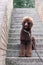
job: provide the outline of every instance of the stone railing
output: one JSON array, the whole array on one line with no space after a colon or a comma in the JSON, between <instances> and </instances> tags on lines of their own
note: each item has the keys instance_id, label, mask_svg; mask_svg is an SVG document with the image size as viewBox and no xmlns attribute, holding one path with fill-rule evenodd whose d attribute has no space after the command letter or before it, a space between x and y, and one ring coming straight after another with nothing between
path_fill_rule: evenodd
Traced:
<instances>
[{"instance_id":1,"label":"stone railing","mask_svg":"<svg viewBox=\"0 0 43 65\"><path fill-rule=\"evenodd\" d=\"M41 20L43 21L43 0L35 0L35 2L36 10L37 10Z\"/></svg>"},{"instance_id":2,"label":"stone railing","mask_svg":"<svg viewBox=\"0 0 43 65\"><path fill-rule=\"evenodd\" d=\"M8 34L10 26L11 20L11 14L13 7L13 0L0 0L0 65L7 65L5 63L6 53L8 40Z\"/></svg>"}]
</instances>

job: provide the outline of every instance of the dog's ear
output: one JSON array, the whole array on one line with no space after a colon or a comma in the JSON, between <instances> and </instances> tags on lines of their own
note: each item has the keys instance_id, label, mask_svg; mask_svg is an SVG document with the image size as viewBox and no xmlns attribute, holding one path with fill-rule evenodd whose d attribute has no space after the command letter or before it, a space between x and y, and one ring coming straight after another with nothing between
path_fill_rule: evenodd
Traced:
<instances>
[{"instance_id":1,"label":"dog's ear","mask_svg":"<svg viewBox=\"0 0 43 65\"><path fill-rule=\"evenodd\" d=\"M23 27L26 21L27 17L24 17L22 21L22 25Z\"/></svg>"},{"instance_id":2,"label":"dog's ear","mask_svg":"<svg viewBox=\"0 0 43 65\"><path fill-rule=\"evenodd\" d=\"M32 20L31 23L31 29L33 25L33 24Z\"/></svg>"},{"instance_id":3,"label":"dog's ear","mask_svg":"<svg viewBox=\"0 0 43 65\"><path fill-rule=\"evenodd\" d=\"M24 20L22 23L22 26L24 26Z\"/></svg>"},{"instance_id":4,"label":"dog's ear","mask_svg":"<svg viewBox=\"0 0 43 65\"><path fill-rule=\"evenodd\" d=\"M30 16L28 19L28 22L30 22L30 26L32 29L33 24L33 20Z\"/></svg>"},{"instance_id":5,"label":"dog's ear","mask_svg":"<svg viewBox=\"0 0 43 65\"><path fill-rule=\"evenodd\" d=\"M24 26L26 21L24 19L22 22L22 26Z\"/></svg>"}]
</instances>

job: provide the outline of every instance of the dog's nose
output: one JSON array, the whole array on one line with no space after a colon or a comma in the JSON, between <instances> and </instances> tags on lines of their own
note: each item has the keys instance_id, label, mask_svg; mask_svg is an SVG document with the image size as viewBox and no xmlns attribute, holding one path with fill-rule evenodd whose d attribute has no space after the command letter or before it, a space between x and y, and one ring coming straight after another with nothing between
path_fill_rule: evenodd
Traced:
<instances>
[{"instance_id":1,"label":"dog's nose","mask_svg":"<svg viewBox=\"0 0 43 65\"><path fill-rule=\"evenodd\" d=\"M26 22L25 25L26 26L29 24Z\"/></svg>"}]
</instances>

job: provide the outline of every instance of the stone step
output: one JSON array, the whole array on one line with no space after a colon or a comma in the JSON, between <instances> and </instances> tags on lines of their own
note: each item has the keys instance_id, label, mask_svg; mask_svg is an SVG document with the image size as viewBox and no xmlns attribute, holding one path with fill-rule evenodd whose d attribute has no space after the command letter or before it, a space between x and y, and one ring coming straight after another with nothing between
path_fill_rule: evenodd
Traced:
<instances>
[{"instance_id":1,"label":"stone step","mask_svg":"<svg viewBox=\"0 0 43 65\"><path fill-rule=\"evenodd\" d=\"M20 40L20 37L15 37L17 38L13 37L15 38L12 37L9 37L8 40ZM43 40L43 37L37 37L39 38L34 38L37 40Z\"/></svg>"},{"instance_id":2,"label":"stone step","mask_svg":"<svg viewBox=\"0 0 43 65\"><path fill-rule=\"evenodd\" d=\"M32 12L25 12L24 10L23 12L19 12L19 13L17 12L14 13L15 15L12 15L12 16L15 16L16 15L17 16L18 13L18 16L20 15L20 16L24 14L25 15L27 13L27 14L32 14ZM36 14L36 12L34 14ZM20 14L22 14L20 15Z\"/></svg>"},{"instance_id":3,"label":"stone step","mask_svg":"<svg viewBox=\"0 0 43 65\"><path fill-rule=\"evenodd\" d=\"M14 17L19 18L17 17L21 18L25 16L29 16L34 17L38 19L40 18L38 17L37 13L28 12L24 13L16 13L16 12L15 11L15 15L12 15L12 17L16 18Z\"/></svg>"},{"instance_id":4,"label":"stone step","mask_svg":"<svg viewBox=\"0 0 43 65\"><path fill-rule=\"evenodd\" d=\"M38 19L40 18L38 17L37 13L27 12L29 13L25 12L27 13L15 13L15 15L12 15L12 19L14 17L15 18L19 18L17 17L21 18L25 16L29 16L34 17Z\"/></svg>"},{"instance_id":5,"label":"stone step","mask_svg":"<svg viewBox=\"0 0 43 65\"><path fill-rule=\"evenodd\" d=\"M42 30L43 32L42 28L43 26L39 27L35 27L37 26L31 28L34 30L36 29L37 30ZM10 28L10 30L14 30L17 29L15 30L19 29L18 30L20 30L22 26L19 27L19 25L18 27L15 26L14 28ZM18 28L20 29L17 28L20 27Z\"/></svg>"},{"instance_id":6,"label":"stone step","mask_svg":"<svg viewBox=\"0 0 43 65\"><path fill-rule=\"evenodd\" d=\"M35 34L39 33L37 34L43 34L43 30L40 28L32 28L32 33L34 34L37 33ZM20 33L20 32L22 28L13 28L12 30L12 27L9 31L9 33L18 33L16 34Z\"/></svg>"},{"instance_id":7,"label":"stone step","mask_svg":"<svg viewBox=\"0 0 43 65\"><path fill-rule=\"evenodd\" d=\"M9 37L8 40L20 40L20 37L15 37L17 38L13 37L15 38L12 37ZM34 38L37 40L35 41L39 40L43 40L43 37Z\"/></svg>"},{"instance_id":8,"label":"stone step","mask_svg":"<svg viewBox=\"0 0 43 65\"><path fill-rule=\"evenodd\" d=\"M35 19L38 18L36 19L40 20L38 15L36 11L36 13L28 12L27 14L27 12L24 14L25 13L21 14L23 13L18 14L20 13L15 13L15 15L12 15L12 18L23 18L25 16L30 16Z\"/></svg>"},{"instance_id":9,"label":"stone step","mask_svg":"<svg viewBox=\"0 0 43 65\"><path fill-rule=\"evenodd\" d=\"M16 35L18 34L14 34L13 33L9 34L9 37L7 38L16 38L20 39L20 34ZM34 36L36 38L42 38L43 40L43 34L32 34L32 36Z\"/></svg>"},{"instance_id":10,"label":"stone step","mask_svg":"<svg viewBox=\"0 0 43 65\"><path fill-rule=\"evenodd\" d=\"M33 10L31 9L31 10L30 9L26 9L26 10L24 9L24 10L21 10L19 9L20 11L18 12L18 10L14 11L13 13L14 13L12 16L14 16L14 14L25 14L25 13L30 13L30 14L32 13L33 14L34 13L34 14L36 14L36 12L34 8ZM32 11L31 10L32 10ZM33 11L34 11L34 12ZM33 13L32 12L33 12Z\"/></svg>"},{"instance_id":11,"label":"stone step","mask_svg":"<svg viewBox=\"0 0 43 65\"><path fill-rule=\"evenodd\" d=\"M21 21L20 23L15 22L13 23L12 23L11 21L11 26L18 25L22 25Z\"/></svg>"},{"instance_id":12,"label":"stone step","mask_svg":"<svg viewBox=\"0 0 43 65\"><path fill-rule=\"evenodd\" d=\"M22 21L25 16L24 14L19 14L19 15L18 17L18 13L16 17L16 15L12 17L13 22L17 20L18 18L18 21ZM36 16L32 14L28 14L26 15L33 18L33 20L37 22L38 20L40 23L40 19ZM21 15L21 16L20 17L20 15ZM29 15L30 15L31 16L29 16ZM35 18L34 19L34 17L35 17ZM15 20L14 21L14 19L15 19Z\"/></svg>"},{"instance_id":13,"label":"stone step","mask_svg":"<svg viewBox=\"0 0 43 65\"><path fill-rule=\"evenodd\" d=\"M11 23L12 27L14 25L21 25L23 23L21 22L17 21L19 22L15 21L17 22L13 21L15 22L12 21ZM34 25L38 25L39 27L40 23L39 22L37 23L33 23ZM42 22L41 24L43 25Z\"/></svg>"},{"instance_id":14,"label":"stone step","mask_svg":"<svg viewBox=\"0 0 43 65\"><path fill-rule=\"evenodd\" d=\"M23 15L24 16L24 15L34 15L36 17L37 16L39 18L36 12L34 12L32 13L32 12L27 12L27 11L26 12L25 11L23 13L22 12L21 13L17 13L16 12L14 13L15 15L12 15L12 17L21 17ZM23 14L25 14L23 15ZM35 15L36 14L36 16ZM21 14L21 15L20 14Z\"/></svg>"},{"instance_id":15,"label":"stone step","mask_svg":"<svg viewBox=\"0 0 43 65\"><path fill-rule=\"evenodd\" d=\"M19 22L17 23L22 23L23 17L12 17L12 21L11 19L12 23L16 22L15 23ZM34 17L30 16L31 17L33 18L33 21L34 24L37 23L38 21L38 25L40 23L41 25L41 22L39 18L34 18L35 16ZM21 15L21 14L20 13L20 15ZM25 17L25 16L24 15L24 17ZM35 23L34 23L34 22L35 22Z\"/></svg>"},{"instance_id":16,"label":"stone step","mask_svg":"<svg viewBox=\"0 0 43 65\"><path fill-rule=\"evenodd\" d=\"M27 12L25 11L30 12L28 11L36 13L36 9L34 8L14 8L13 11L14 14L15 12L18 13L24 13Z\"/></svg>"},{"instance_id":17,"label":"stone step","mask_svg":"<svg viewBox=\"0 0 43 65\"><path fill-rule=\"evenodd\" d=\"M8 43L6 44L10 46L11 44L11 46L14 45L19 45L20 43L20 41L17 42L19 43L13 42L15 43ZM39 44L36 40L36 46L42 46L43 48L43 42L41 40Z\"/></svg>"},{"instance_id":18,"label":"stone step","mask_svg":"<svg viewBox=\"0 0 43 65\"><path fill-rule=\"evenodd\" d=\"M34 28L36 29L32 28L32 32L34 33L43 34L43 30L40 28L41 29L37 28ZM9 33L16 33L14 32L20 33L21 29L22 28L17 29L19 28L13 28L15 29L11 29L10 28Z\"/></svg>"},{"instance_id":19,"label":"stone step","mask_svg":"<svg viewBox=\"0 0 43 65\"><path fill-rule=\"evenodd\" d=\"M10 37L10 35L20 36L20 32L17 31L17 32L14 31L14 32L9 32L9 37ZM39 32L38 33L32 33L33 34L33 36L43 36L43 33L39 33ZM14 32L15 32L15 33Z\"/></svg>"},{"instance_id":20,"label":"stone step","mask_svg":"<svg viewBox=\"0 0 43 65\"><path fill-rule=\"evenodd\" d=\"M20 43L20 40L18 39L10 39L9 38L8 43ZM38 39L37 38L36 43L41 44L43 44L43 39Z\"/></svg>"},{"instance_id":21,"label":"stone step","mask_svg":"<svg viewBox=\"0 0 43 65\"><path fill-rule=\"evenodd\" d=\"M8 44L7 45L7 49L18 50L20 47L20 43L11 43L13 44L10 43ZM39 50L43 50L43 44L40 44L36 43L36 49Z\"/></svg>"},{"instance_id":22,"label":"stone step","mask_svg":"<svg viewBox=\"0 0 43 65\"><path fill-rule=\"evenodd\" d=\"M7 57L19 57L19 54L20 50L17 50L7 49ZM38 55L36 54L38 53L40 57L43 57L43 50L38 50L34 51L36 50L32 50L32 57L38 57ZM36 52L37 51L37 53Z\"/></svg>"},{"instance_id":23,"label":"stone step","mask_svg":"<svg viewBox=\"0 0 43 65\"><path fill-rule=\"evenodd\" d=\"M16 22L21 23L22 23L23 17L26 17L22 15L22 17L13 17L12 20L13 20L12 23L14 23L15 22L16 24ZM36 22L34 24L38 22L39 24L40 22L39 18L38 18L33 15L34 16L29 16L33 18L33 22ZM21 15L21 14L20 13L20 15ZM34 17L35 17L35 18L34 19Z\"/></svg>"},{"instance_id":24,"label":"stone step","mask_svg":"<svg viewBox=\"0 0 43 65\"><path fill-rule=\"evenodd\" d=\"M41 57L42 61L38 58L40 57L7 57L6 60L7 65L9 63L13 65L15 64L16 65L43 65L43 57Z\"/></svg>"},{"instance_id":25,"label":"stone step","mask_svg":"<svg viewBox=\"0 0 43 65\"><path fill-rule=\"evenodd\" d=\"M12 19L13 20L11 24L13 24L13 23L20 23L21 24L22 23L22 20L23 18L21 19L19 18L19 19L16 18L16 19L14 18ZM33 23L36 25L36 24L43 24L40 22L40 20L37 20L35 19L33 20ZM38 21L36 22L36 21ZM35 22L35 23L34 22ZM37 23L38 22L38 23Z\"/></svg>"},{"instance_id":26,"label":"stone step","mask_svg":"<svg viewBox=\"0 0 43 65\"><path fill-rule=\"evenodd\" d=\"M26 16L33 17L31 18L40 20L37 14L29 13L26 12L24 15L24 13L22 14L18 14L18 13L12 16L12 20L14 18L20 18L21 19Z\"/></svg>"},{"instance_id":27,"label":"stone step","mask_svg":"<svg viewBox=\"0 0 43 65\"><path fill-rule=\"evenodd\" d=\"M16 29L21 29L23 27L21 26L13 26L9 29L13 29L11 30L15 29L18 30ZM33 26L32 29L35 30L33 29L42 30L43 31L41 28L43 27L43 26L38 27L40 26Z\"/></svg>"},{"instance_id":28,"label":"stone step","mask_svg":"<svg viewBox=\"0 0 43 65\"><path fill-rule=\"evenodd\" d=\"M15 25L11 26L11 28L21 28L23 26L21 25Z\"/></svg>"},{"instance_id":29,"label":"stone step","mask_svg":"<svg viewBox=\"0 0 43 65\"><path fill-rule=\"evenodd\" d=\"M11 28L19 28L23 26L18 24L16 25L11 25ZM39 28L43 26L41 25L33 25L33 27L38 27Z\"/></svg>"},{"instance_id":30,"label":"stone step","mask_svg":"<svg viewBox=\"0 0 43 65\"><path fill-rule=\"evenodd\" d=\"M23 14L19 14L18 16L18 14L12 17L13 22L17 20L17 18L19 22L23 20L23 17L25 17L26 13L25 15ZM37 21L35 22L36 24L38 20L39 22L37 23L40 23L40 21L39 17L38 17L33 14L27 14L27 16L31 17L32 17L34 21L32 22ZM29 15L30 15L31 16L29 16ZM14 21L14 19L15 19L15 20Z\"/></svg>"},{"instance_id":31,"label":"stone step","mask_svg":"<svg viewBox=\"0 0 43 65\"><path fill-rule=\"evenodd\" d=\"M21 14L20 15L22 15L20 18L17 13L17 16L14 17L13 15L12 19L13 21L18 21L21 22L23 20L23 17L25 17L24 13L23 15ZM34 15L30 14L30 17L32 17L34 21L36 21L35 23L37 23L38 20L40 24L40 21L39 18L34 16ZM28 16L28 14L27 15ZM17 16L18 16L18 17ZM34 17L35 17L35 18ZM15 19L15 20L14 20Z\"/></svg>"}]
</instances>

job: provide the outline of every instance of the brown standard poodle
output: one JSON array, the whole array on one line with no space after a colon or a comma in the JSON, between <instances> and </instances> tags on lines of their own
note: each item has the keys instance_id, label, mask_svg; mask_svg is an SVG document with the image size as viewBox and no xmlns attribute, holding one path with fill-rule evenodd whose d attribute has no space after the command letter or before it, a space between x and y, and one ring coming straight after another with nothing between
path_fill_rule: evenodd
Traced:
<instances>
[{"instance_id":1,"label":"brown standard poodle","mask_svg":"<svg viewBox=\"0 0 43 65\"><path fill-rule=\"evenodd\" d=\"M20 35L20 57L31 57L32 55L32 49L33 51L36 47L36 43L34 37L32 37L31 33L31 29L33 25L33 24L32 20L33 22L32 18L31 18L27 16L23 18L22 27L22 29Z\"/></svg>"}]
</instances>

